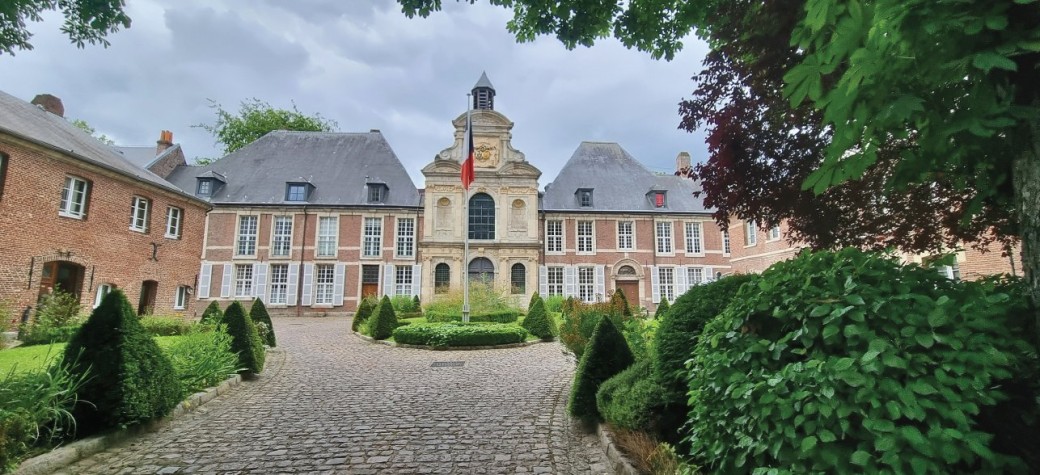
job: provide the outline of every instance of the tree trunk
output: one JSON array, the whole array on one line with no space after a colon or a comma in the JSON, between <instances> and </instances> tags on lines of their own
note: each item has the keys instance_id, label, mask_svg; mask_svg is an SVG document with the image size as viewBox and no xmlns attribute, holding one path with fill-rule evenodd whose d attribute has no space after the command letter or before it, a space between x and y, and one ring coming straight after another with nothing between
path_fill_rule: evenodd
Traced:
<instances>
[{"instance_id":1,"label":"tree trunk","mask_svg":"<svg viewBox=\"0 0 1040 475\"><path fill-rule=\"evenodd\" d=\"M1032 149L1024 151L1015 161L1013 167L1013 181L1015 197L1020 225L1023 273L1030 289L1036 322L1037 344L1040 345L1040 123L1034 122L1031 126L1033 145Z\"/></svg>"}]
</instances>

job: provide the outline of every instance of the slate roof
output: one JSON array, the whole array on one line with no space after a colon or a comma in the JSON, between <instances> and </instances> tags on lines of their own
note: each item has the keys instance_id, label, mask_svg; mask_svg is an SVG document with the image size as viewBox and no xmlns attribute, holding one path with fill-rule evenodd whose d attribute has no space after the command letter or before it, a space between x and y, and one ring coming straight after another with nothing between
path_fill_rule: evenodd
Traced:
<instances>
[{"instance_id":1,"label":"slate roof","mask_svg":"<svg viewBox=\"0 0 1040 475\"><path fill-rule=\"evenodd\" d=\"M486 74L486 72L482 72L482 74L478 81L474 86L473 89L483 88L481 87L488 88L494 90L494 88Z\"/></svg>"},{"instance_id":2,"label":"slate roof","mask_svg":"<svg viewBox=\"0 0 1040 475\"><path fill-rule=\"evenodd\" d=\"M184 195L181 189L148 170L134 164L111 147L99 141L61 117L46 111L32 104L0 91L0 131L22 138L63 153L69 156L110 170L131 178Z\"/></svg>"},{"instance_id":3,"label":"slate roof","mask_svg":"<svg viewBox=\"0 0 1040 475\"><path fill-rule=\"evenodd\" d=\"M112 148L133 164L143 168L147 168L164 157L174 152L180 148L180 144L174 144L156 156L156 146L113 146Z\"/></svg>"},{"instance_id":4,"label":"slate roof","mask_svg":"<svg viewBox=\"0 0 1040 475\"><path fill-rule=\"evenodd\" d=\"M699 191L699 184L693 180L669 175L656 175L635 159L617 143L607 142L582 142L553 182L546 186L541 206L544 211L607 212L694 213L709 213L713 211L704 207L702 198L694 196L694 192ZM652 190L667 190L666 207L656 208L646 195ZM592 207L580 207L576 194L579 189L593 189Z\"/></svg>"},{"instance_id":5,"label":"slate roof","mask_svg":"<svg viewBox=\"0 0 1040 475\"><path fill-rule=\"evenodd\" d=\"M225 184L217 189L209 201L216 204L371 206L418 207L420 203L418 191L402 164L382 134L376 130L365 133L346 133L273 131L250 144L208 165L202 166L178 166L167 179L184 190L195 193L197 177L223 177ZM285 201L286 185L290 183L310 183L314 187L306 202ZM367 183L385 183L390 190L383 203L367 203Z\"/></svg>"}]
</instances>

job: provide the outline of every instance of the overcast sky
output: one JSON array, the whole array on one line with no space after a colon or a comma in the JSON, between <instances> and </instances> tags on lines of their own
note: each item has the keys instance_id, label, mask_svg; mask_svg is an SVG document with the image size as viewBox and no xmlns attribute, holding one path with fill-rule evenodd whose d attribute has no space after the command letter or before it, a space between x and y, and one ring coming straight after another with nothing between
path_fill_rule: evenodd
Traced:
<instances>
[{"instance_id":1,"label":"overcast sky","mask_svg":"<svg viewBox=\"0 0 1040 475\"><path fill-rule=\"evenodd\" d=\"M50 14L43 23L32 24L34 50L0 56L0 90L29 101L36 93L51 93L63 99L67 118L83 119L121 145L153 145L161 130L170 129L189 157L220 157L219 148L208 133L191 125L215 121L210 99L235 112L243 99L257 98L286 109L294 103L303 113L318 113L337 122L340 131L361 132L380 128L419 187L424 186L419 170L453 142L451 120L465 111L467 94L484 70L497 90L495 109L514 121L513 145L543 172L541 187L551 181L582 140L617 142L654 171L672 171L677 153L688 150L697 162L707 155L702 133L679 131L678 101L689 96L707 46L690 37L684 50L671 62L653 60L645 53L627 50L614 40L603 40L594 47L567 51L554 37L543 37L532 43L518 44L504 27L512 12L482 3L474 5L444 0L444 10L427 18L407 19L394 0L254 0L127 0L133 27L110 36L111 46L77 49L59 32L61 17Z\"/></svg>"}]
</instances>

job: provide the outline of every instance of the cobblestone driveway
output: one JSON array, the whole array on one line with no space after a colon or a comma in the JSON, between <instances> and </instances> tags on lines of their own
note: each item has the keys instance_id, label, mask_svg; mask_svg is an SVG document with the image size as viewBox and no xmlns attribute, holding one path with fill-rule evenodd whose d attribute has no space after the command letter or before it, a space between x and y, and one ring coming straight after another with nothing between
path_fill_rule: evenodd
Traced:
<instances>
[{"instance_id":1,"label":"cobblestone driveway","mask_svg":"<svg viewBox=\"0 0 1040 475\"><path fill-rule=\"evenodd\" d=\"M274 473L335 473L368 474L457 473L462 474L541 473L567 474L606 473L608 465L595 436L578 434L565 414L565 402L573 365L555 342L508 350L451 352L402 349L368 343L349 334L348 318L283 318L274 320L280 347L269 353L267 367L260 378L208 403L160 431L66 467L67 474ZM463 361L463 367L430 367L437 361Z\"/></svg>"}]
</instances>

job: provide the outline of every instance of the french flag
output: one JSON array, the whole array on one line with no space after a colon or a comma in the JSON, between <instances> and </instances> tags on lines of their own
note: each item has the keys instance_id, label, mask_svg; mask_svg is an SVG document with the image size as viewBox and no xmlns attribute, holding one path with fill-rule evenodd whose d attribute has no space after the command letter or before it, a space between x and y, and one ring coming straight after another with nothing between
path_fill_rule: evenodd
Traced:
<instances>
[{"instance_id":1,"label":"french flag","mask_svg":"<svg viewBox=\"0 0 1040 475\"><path fill-rule=\"evenodd\" d=\"M474 180L474 150L471 119L468 113L467 118L465 141L467 149L466 157L462 165L461 178L464 189L468 191L470 185Z\"/></svg>"}]
</instances>

